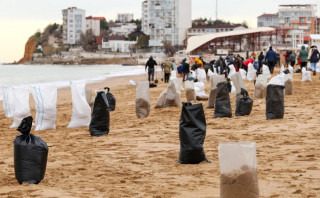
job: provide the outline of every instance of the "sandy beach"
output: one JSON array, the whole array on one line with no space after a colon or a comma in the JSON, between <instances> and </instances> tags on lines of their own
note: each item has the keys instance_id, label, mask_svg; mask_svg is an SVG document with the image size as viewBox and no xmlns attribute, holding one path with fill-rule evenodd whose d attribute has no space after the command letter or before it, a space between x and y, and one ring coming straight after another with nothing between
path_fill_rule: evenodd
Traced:
<instances>
[{"instance_id":1,"label":"sandy beach","mask_svg":"<svg viewBox=\"0 0 320 198\"><path fill-rule=\"evenodd\" d=\"M70 89L59 90L58 95L56 130L37 131L32 133L42 138L49 145L49 154L45 178L37 185L19 185L15 178L14 169L13 139L20 133L14 129L8 129L13 120L6 118L1 108L0 121L0 197L142 197L171 197L218 198L220 193L220 178L218 154L218 142L252 141L257 143L258 177L259 181L260 197L281 197L285 198L320 197L320 154L318 150L320 143L320 109L319 100L320 96L319 75L312 77L312 82L301 82L301 74L294 74L294 95L285 96L285 114L284 119L266 120L264 99L254 99L253 111L250 116L240 117L235 117L235 96L230 93L233 113L233 118L213 118L213 109L205 109L207 125L207 133L204 145L205 154L211 163L204 162L197 165L182 165L177 163L180 148L179 135L179 121L181 110L180 106L160 109L153 109L159 95L169 85L159 80L158 87L150 89L152 110L146 119L138 119L135 113L135 87L128 86L129 78L136 81L148 79L146 75L112 78L100 83L91 84L86 87L93 90L109 86L117 100L116 111L110 113L110 134L100 137L91 137L88 128L67 129L72 113L72 105ZM251 98L253 98L254 84L246 80L245 83ZM32 115L35 119L35 109L30 95ZM206 85L206 93L209 94L209 80ZM182 101L186 101L184 91L182 91ZM207 101L201 101L206 107ZM280 72L277 67L275 73Z\"/></svg>"}]
</instances>

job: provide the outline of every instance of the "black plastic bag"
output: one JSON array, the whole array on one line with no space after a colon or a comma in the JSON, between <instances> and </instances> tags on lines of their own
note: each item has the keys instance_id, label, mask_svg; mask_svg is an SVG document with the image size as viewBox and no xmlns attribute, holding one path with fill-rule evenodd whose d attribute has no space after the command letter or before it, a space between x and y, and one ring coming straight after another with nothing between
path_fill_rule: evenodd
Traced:
<instances>
[{"instance_id":1,"label":"black plastic bag","mask_svg":"<svg viewBox=\"0 0 320 198\"><path fill-rule=\"evenodd\" d=\"M44 178L46 169L48 153L48 146L41 138L29 133L32 127L33 118L30 116L23 119L20 124L17 130L21 132L22 134L16 136L14 143L14 160L15 176L20 185L24 182L31 184L37 184Z\"/></svg>"},{"instance_id":2,"label":"black plastic bag","mask_svg":"<svg viewBox=\"0 0 320 198\"><path fill-rule=\"evenodd\" d=\"M235 111L236 116L241 116L250 115L251 111L252 111L253 101L249 96L247 91L245 89L241 88L241 92L239 93L244 97L237 99L236 104L236 113Z\"/></svg>"},{"instance_id":3,"label":"black plastic bag","mask_svg":"<svg viewBox=\"0 0 320 198\"><path fill-rule=\"evenodd\" d=\"M101 91L102 92L98 92L94 102L94 105L90 123L89 128L91 136L101 136L109 133L110 116L109 114L108 101L105 92Z\"/></svg>"},{"instance_id":4,"label":"black plastic bag","mask_svg":"<svg viewBox=\"0 0 320 198\"><path fill-rule=\"evenodd\" d=\"M157 85L152 83L150 83L149 86L149 88L153 88L158 86Z\"/></svg>"},{"instance_id":5,"label":"black plastic bag","mask_svg":"<svg viewBox=\"0 0 320 198\"><path fill-rule=\"evenodd\" d=\"M189 77L185 80L190 81L198 82L198 79L191 77Z\"/></svg>"},{"instance_id":6,"label":"black plastic bag","mask_svg":"<svg viewBox=\"0 0 320 198\"><path fill-rule=\"evenodd\" d=\"M284 116L284 92L283 90L285 87L281 85L275 85L271 84L267 86L266 101L266 119L274 119L283 118Z\"/></svg>"},{"instance_id":7,"label":"black plastic bag","mask_svg":"<svg viewBox=\"0 0 320 198\"><path fill-rule=\"evenodd\" d=\"M110 88L108 87L103 88L106 90L107 90L106 96L107 98L109 107L109 111L114 111L116 106L116 100L112 93L110 93Z\"/></svg>"},{"instance_id":8,"label":"black plastic bag","mask_svg":"<svg viewBox=\"0 0 320 198\"><path fill-rule=\"evenodd\" d=\"M204 152L203 145L205 139L206 133L206 121L202 103L193 105L190 103L183 103L180 121L179 133L180 143L180 150L179 163L184 164L197 164L207 160Z\"/></svg>"},{"instance_id":9,"label":"black plastic bag","mask_svg":"<svg viewBox=\"0 0 320 198\"><path fill-rule=\"evenodd\" d=\"M229 93L231 89L230 88L230 82L226 81L225 82L221 82L217 84L217 89L215 102L214 117L232 117L232 112L230 98Z\"/></svg>"}]
</instances>

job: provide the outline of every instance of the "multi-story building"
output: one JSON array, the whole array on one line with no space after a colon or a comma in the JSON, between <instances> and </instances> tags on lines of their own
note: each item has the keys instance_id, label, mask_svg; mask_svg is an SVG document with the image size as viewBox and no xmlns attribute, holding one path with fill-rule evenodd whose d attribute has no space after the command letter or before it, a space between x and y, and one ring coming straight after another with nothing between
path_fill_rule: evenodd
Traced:
<instances>
[{"instance_id":1,"label":"multi-story building","mask_svg":"<svg viewBox=\"0 0 320 198\"><path fill-rule=\"evenodd\" d=\"M120 35L118 36L122 35L127 37L130 33L136 31L137 29L137 25L134 23L122 23L124 24L118 23L114 23L116 24L111 24L109 25L109 29L111 30L114 35Z\"/></svg>"},{"instance_id":2,"label":"multi-story building","mask_svg":"<svg viewBox=\"0 0 320 198\"><path fill-rule=\"evenodd\" d=\"M133 14L129 13L121 13L119 14L118 14L117 18L117 22L122 23L128 23L133 20Z\"/></svg>"},{"instance_id":3,"label":"multi-story building","mask_svg":"<svg viewBox=\"0 0 320 198\"><path fill-rule=\"evenodd\" d=\"M237 30L245 29L247 28L241 25L237 25L219 26L210 26L206 25L204 26L193 26L193 27L188 29L187 36L193 36L207 34L222 32L225 32Z\"/></svg>"},{"instance_id":4,"label":"multi-story building","mask_svg":"<svg viewBox=\"0 0 320 198\"><path fill-rule=\"evenodd\" d=\"M186 38L187 34L187 30L192 27L191 12L191 0L146 0L142 2L142 31L148 35L150 35L149 45L150 47L161 48L164 41L170 42L173 46L179 45L183 45L183 42Z\"/></svg>"},{"instance_id":5,"label":"multi-story building","mask_svg":"<svg viewBox=\"0 0 320 198\"><path fill-rule=\"evenodd\" d=\"M136 43L136 41L129 41L125 40L125 36L124 36L110 35L112 36L104 37L102 40L102 50L112 52L116 52L127 53L132 52L132 50L134 47Z\"/></svg>"},{"instance_id":6,"label":"multi-story building","mask_svg":"<svg viewBox=\"0 0 320 198\"><path fill-rule=\"evenodd\" d=\"M81 43L80 42L80 37L81 33L85 33L86 29L85 10L79 9L75 7L70 7L67 9L62 10L63 20L63 44L68 44L72 45Z\"/></svg>"},{"instance_id":7,"label":"multi-story building","mask_svg":"<svg viewBox=\"0 0 320 198\"><path fill-rule=\"evenodd\" d=\"M278 23L279 19L278 14L264 14L266 13L263 14L259 16L258 17L257 23L257 27L279 27L279 21Z\"/></svg>"},{"instance_id":8,"label":"multi-story building","mask_svg":"<svg viewBox=\"0 0 320 198\"><path fill-rule=\"evenodd\" d=\"M105 18L103 17L96 17L88 16L90 17L86 17L86 30L91 30L95 36L99 36L100 34L100 20L105 20Z\"/></svg>"}]
</instances>

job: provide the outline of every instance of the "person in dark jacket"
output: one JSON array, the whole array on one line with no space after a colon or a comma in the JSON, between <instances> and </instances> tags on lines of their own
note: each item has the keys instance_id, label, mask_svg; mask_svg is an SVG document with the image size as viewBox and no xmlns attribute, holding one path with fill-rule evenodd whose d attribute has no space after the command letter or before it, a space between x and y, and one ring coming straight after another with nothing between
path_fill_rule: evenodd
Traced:
<instances>
[{"instance_id":1,"label":"person in dark jacket","mask_svg":"<svg viewBox=\"0 0 320 198\"><path fill-rule=\"evenodd\" d=\"M261 51L258 57L259 68L258 72L261 72L262 64L262 62L264 58L263 52Z\"/></svg>"},{"instance_id":2,"label":"person in dark jacket","mask_svg":"<svg viewBox=\"0 0 320 198\"><path fill-rule=\"evenodd\" d=\"M313 75L316 75L316 65L319 60L319 51L318 51L316 46L312 46L311 49L310 56L311 54L310 61L310 65L312 69L313 73Z\"/></svg>"},{"instance_id":3,"label":"person in dark jacket","mask_svg":"<svg viewBox=\"0 0 320 198\"><path fill-rule=\"evenodd\" d=\"M182 67L183 81L185 81L188 77L190 71L190 67L189 62L187 59L183 59L182 63Z\"/></svg>"},{"instance_id":4,"label":"person in dark jacket","mask_svg":"<svg viewBox=\"0 0 320 198\"><path fill-rule=\"evenodd\" d=\"M295 53L296 52L291 52L289 56L289 61L291 66L294 67L296 58Z\"/></svg>"},{"instance_id":5,"label":"person in dark jacket","mask_svg":"<svg viewBox=\"0 0 320 198\"><path fill-rule=\"evenodd\" d=\"M277 58L277 56L275 52L273 50L271 45L266 55L265 59L267 60L269 69L271 74L273 74L274 68Z\"/></svg>"},{"instance_id":6,"label":"person in dark jacket","mask_svg":"<svg viewBox=\"0 0 320 198\"><path fill-rule=\"evenodd\" d=\"M301 67L301 71L302 69L302 68L307 66L308 58L308 51L306 50L304 44L301 48L301 50L297 59L299 60L300 57L301 59L301 65L300 63Z\"/></svg>"},{"instance_id":7,"label":"person in dark jacket","mask_svg":"<svg viewBox=\"0 0 320 198\"><path fill-rule=\"evenodd\" d=\"M151 79L153 81L154 79L155 65L157 65L156 61L154 60L152 56L151 55L145 66L145 71L148 67L148 80L150 83Z\"/></svg>"}]
</instances>

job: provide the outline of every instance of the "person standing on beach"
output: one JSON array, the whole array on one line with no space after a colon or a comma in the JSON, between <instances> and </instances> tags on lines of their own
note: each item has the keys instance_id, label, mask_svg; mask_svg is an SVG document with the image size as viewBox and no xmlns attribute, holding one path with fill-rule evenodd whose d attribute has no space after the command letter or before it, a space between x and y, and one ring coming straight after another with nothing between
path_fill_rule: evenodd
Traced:
<instances>
[{"instance_id":1,"label":"person standing on beach","mask_svg":"<svg viewBox=\"0 0 320 198\"><path fill-rule=\"evenodd\" d=\"M274 68L277 58L277 56L275 52L273 50L271 45L266 55L265 60L267 60L269 69L271 74L273 74Z\"/></svg>"},{"instance_id":2,"label":"person standing on beach","mask_svg":"<svg viewBox=\"0 0 320 198\"><path fill-rule=\"evenodd\" d=\"M188 77L190 71L190 67L189 62L186 58L184 60L183 58L182 65L183 80L184 82Z\"/></svg>"},{"instance_id":3,"label":"person standing on beach","mask_svg":"<svg viewBox=\"0 0 320 198\"><path fill-rule=\"evenodd\" d=\"M311 48L312 48L310 53L311 57L310 58L310 65L312 69L313 73L313 75L316 75L316 65L319 60L319 51L318 51L316 46L312 46Z\"/></svg>"},{"instance_id":4,"label":"person standing on beach","mask_svg":"<svg viewBox=\"0 0 320 198\"><path fill-rule=\"evenodd\" d=\"M173 66L171 61L169 59L167 60L163 63L163 68L162 68L164 72L165 79L165 83L168 83L169 82L169 78L172 70L173 70Z\"/></svg>"},{"instance_id":5,"label":"person standing on beach","mask_svg":"<svg viewBox=\"0 0 320 198\"><path fill-rule=\"evenodd\" d=\"M152 56L151 55L145 66L145 71L148 67L148 79L149 83L150 81L154 81L155 64L156 66L157 64L155 60L154 60Z\"/></svg>"},{"instance_id":6,"label":"person standing on beach","mask_svg":"<svg viewBox=\"0 0 320 198\"><path fill-rule=\"evenodd\" d=\"M260 70L257 72L261 72L262 64L262 62L264 58L263 52L261 51L258 57L259 69Z\"/></svg>"},{"instance_id":7,"label":"person standing on beach","mask_svg":"<svg viewBox=\"0 0 320 198\"><path fill-rule=\"evenodd\" d=\"M301 67L301 71L302 69L302 68L307 66L308 58L308 51L306 50L304 44L301 48L301 50L297 59L301 58L301 65L300 63Z\"/></svg>"},{"instance_id":8,"label":"person standing on beach","mask_svg":"<svg viewBox=\"0 0 320 198\"><path fill-rule=\"evenodd\" d=\"M295 57L295 52L291 52L291 54L289 56L289 61L291 66L294 67L295 63L296 55Z\"/></svg>"}]
</instances>

